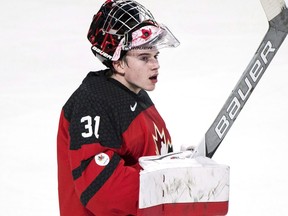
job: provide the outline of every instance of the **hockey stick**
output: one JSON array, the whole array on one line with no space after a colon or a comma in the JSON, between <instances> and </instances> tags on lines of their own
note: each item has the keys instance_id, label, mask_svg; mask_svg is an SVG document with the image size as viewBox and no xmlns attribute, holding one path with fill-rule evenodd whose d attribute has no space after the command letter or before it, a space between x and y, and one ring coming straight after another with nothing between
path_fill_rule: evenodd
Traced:
<instances>
[{"instance_id":1,"label":"hockey stick","mask_svg":"<svg viewBox=\"0 0 288 216\"><path fill-rule=\"evenodd\" d=\"M194 151L193 157L200 156L212 157L221 143L242 109L270 63L284 40L288 32L288 10L285 4L284 0L260 0L269 23L269 28L255 54L230 95L214 121L206 133L202 141Z\"/></svg>"}]
</instances>

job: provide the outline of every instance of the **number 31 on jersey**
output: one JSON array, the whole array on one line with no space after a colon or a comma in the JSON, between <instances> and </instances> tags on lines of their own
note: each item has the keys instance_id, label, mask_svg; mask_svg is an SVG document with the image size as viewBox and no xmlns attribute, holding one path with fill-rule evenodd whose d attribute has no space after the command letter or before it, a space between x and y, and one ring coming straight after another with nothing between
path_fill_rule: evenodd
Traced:
<instances>
[{"instance_id":1,"label":"number 31 on jersey","mask_svg":"<svg viewBox=\"0 0 288 216\"><path fill-rule=\"evenodd\" d=\"M81 123L82 123L86 124L84 126L86 131L82 133L81 134L83 138L88 138L93 136L93 133L97 139L99 138L99 134L98 134L100 122L100 116L97 116L93 119L95 123L94 130L93 129L93 124L92 117L90 116L86 116L81 118Z\"/></svg>"}]
</instances>

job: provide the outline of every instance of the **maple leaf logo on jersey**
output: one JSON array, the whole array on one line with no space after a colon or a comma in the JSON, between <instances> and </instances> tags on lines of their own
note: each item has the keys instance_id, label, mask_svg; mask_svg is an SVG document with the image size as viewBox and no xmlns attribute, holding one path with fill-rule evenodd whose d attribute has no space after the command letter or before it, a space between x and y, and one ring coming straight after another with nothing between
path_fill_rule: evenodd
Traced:
<instances>
[{"instance_id":1,"label":"maple leaf logo on jersey","mask_svg":"<svg viewBox=\"0 0 288 216\"><path fill-rule=\"evenodd\" d=\"M156 134L152 135L154 140L156 152L155 151L156 155L163 155L168 153L172 151L171 149L172 149L171 141L168 139L166 139L166 135L164 130L163 127L161 131L160 131L155 123L153 123L154 125L155 133Z\"/></svg>"},{"instance_id":2,"label":"maple leaf logo on jersey","mask_svg":"<svg viewBox=\"0 0 288 216\"><path fill-rule=\"evenodd\" d=\"M110 161L110 159L108 155L104 153L101 153L95 156L95 160L96 164L98 164L100 166L106 166Z\"/></svg>"}]
</instances>

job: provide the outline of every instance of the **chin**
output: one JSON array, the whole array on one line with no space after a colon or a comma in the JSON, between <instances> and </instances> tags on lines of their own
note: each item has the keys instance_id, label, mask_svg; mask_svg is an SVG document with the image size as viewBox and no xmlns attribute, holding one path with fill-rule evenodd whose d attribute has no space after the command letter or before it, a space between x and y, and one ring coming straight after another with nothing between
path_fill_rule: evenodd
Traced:
<instances>
[{"instance_id":1,"label":"chin","mask_svg":"<svg viewBox=\"0 0 288 216\"><path fill-rule=\"evenodd\" d=\"M146 91L153 91L155 88L155 86L152 87L144 88Z\"/></svg>"}]
</instances>

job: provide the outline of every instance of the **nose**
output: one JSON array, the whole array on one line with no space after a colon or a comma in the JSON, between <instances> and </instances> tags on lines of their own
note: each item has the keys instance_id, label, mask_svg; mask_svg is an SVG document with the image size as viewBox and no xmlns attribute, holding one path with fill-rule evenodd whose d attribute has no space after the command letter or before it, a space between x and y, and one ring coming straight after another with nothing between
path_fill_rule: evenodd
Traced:
<instances>
[{"instance_id":1,"label":"nose","mask_svg":"<svg viewBox=\"0 0 288 216\"><path fill-rule=\"evenodd\" d=\"M153 58L152 62L151 60L152 69L154 70L158 70L160 67L159 60L157 58Z\"/></svg>"}]
</instances>

